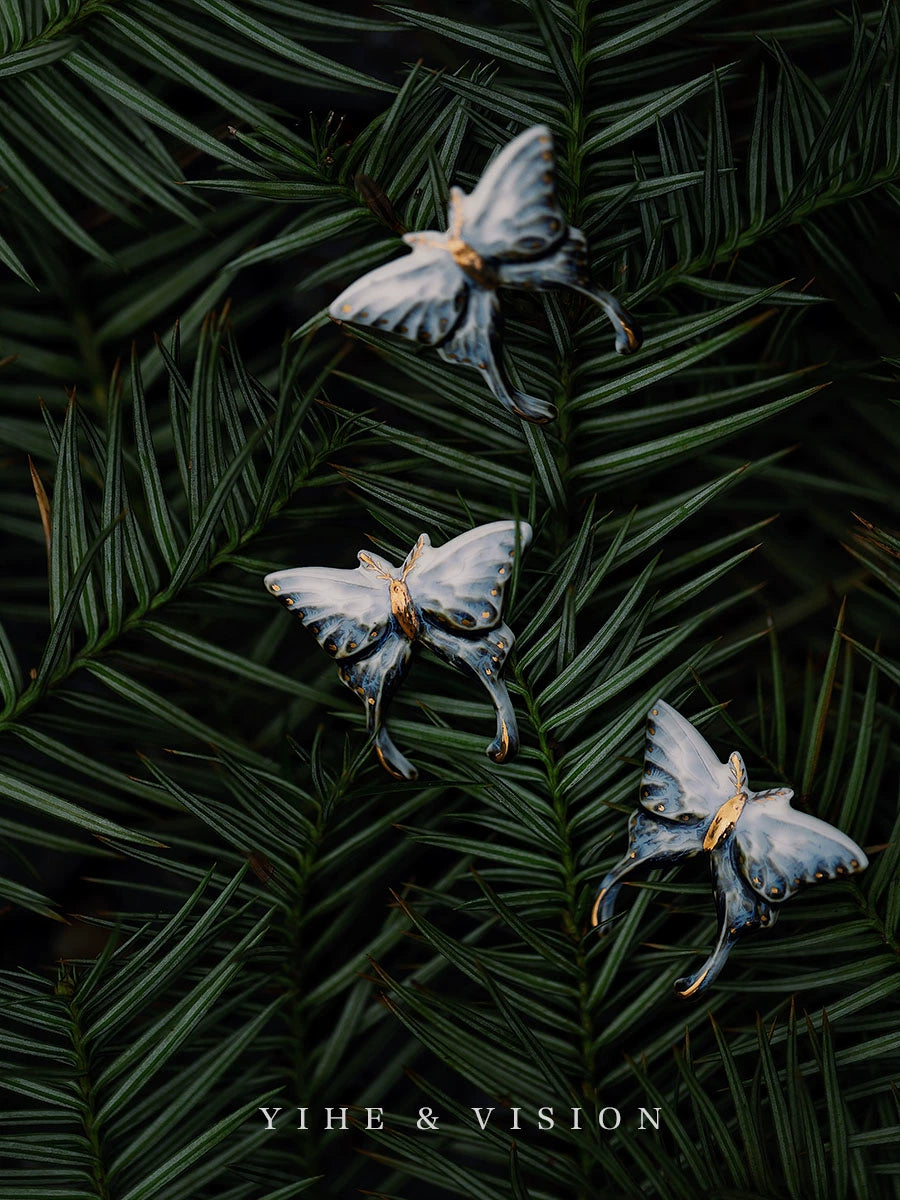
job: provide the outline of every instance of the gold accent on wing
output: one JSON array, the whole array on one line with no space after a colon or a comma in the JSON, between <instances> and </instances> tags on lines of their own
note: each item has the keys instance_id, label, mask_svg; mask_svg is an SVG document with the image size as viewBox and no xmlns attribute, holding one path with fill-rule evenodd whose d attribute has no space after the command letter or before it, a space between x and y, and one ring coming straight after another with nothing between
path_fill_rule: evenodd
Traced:
<instances>
[{"instance_id":1,"label":"gold accent on wing","mask_svg":"<svg viewBox=\"0 0 900 1200\"><path fill-rule=\"evenodd\" d=\"M591 925L595 927L599 924L599 919L598 915L600 905L608 889L603 888L598 894L591 911Z\"/></svg>"},{"instance_id":2,"label":"gold accent on wing","mask_svg":"<svg viewBox=\"0 0 900 1200\"><path fill-rule=\"evenodd\" d=\"M393 768L387 761L380 746L376 744L374 748L377 756L381 764L390 775L396 779L403 780L404 776L398 771Z\"/></svg>"},{"instance_id":3,"label":"gold accent on wing","mask_svg":"<svg viewBox=\"0 0 900 1200\"><path fill-rule=\"evenodd\" d=\"M747 793L739 792L720 806L708 828L704 838L702 847L704 851L711 851L733 829L742 811L747 800Z\"/></svg>"},{"instance_id":4,"label":"gold accent on wing","mask_svg":"<svg viewBox=\"0 0 900 1200\"><path fill-rule=\"evenodd\" d=\"M706 969L695 981L691 986L683 991L676 993L683 998L689 998L699 989L709 972L709 968Z\"/></svg>"},{"instance_id":5,"label":"gold accent on wing","mask_svg":"<svg viewBox=\"0 0 900 1200\"><path fill-rule=\"evenodd\" d=\"M624 321L620 319L619 323L626 336L628 344L629 352L633 352L638 349L642 343L636 332Z\"/></svg>"}]
</instances>

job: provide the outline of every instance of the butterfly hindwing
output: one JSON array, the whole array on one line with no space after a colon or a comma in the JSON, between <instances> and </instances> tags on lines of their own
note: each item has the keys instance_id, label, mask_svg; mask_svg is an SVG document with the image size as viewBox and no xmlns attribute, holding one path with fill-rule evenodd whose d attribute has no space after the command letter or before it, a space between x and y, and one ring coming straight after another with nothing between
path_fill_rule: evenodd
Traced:
<instances>
[{"instance_id":1,"label":"butterfly hindwing","mask_svg":"<svg viewBox=\"0 0 900 1200\"><path fill-rule=\"evenodd\" d=\"M390 604L388 582L379 571L361 565L355 569L304 567L275 572L265 576L264 585L296 614L325 650L338 660L361 658L371 654L390 630Z\"/></svg>"},{"instance_id":2,"label":"butterfly hindwing","mask_svg":"<svg viewBox=\"0 0 900 1200\"><path fill-rule=\"evenodd\" d=\"M707 742L692 725L665 701L657 700L648 714L644 769L639 795L641 804L654 815L674 820L689 820L700 817L711 818L735 790L729 765L721 763Z\"/></svg>"},{"instance_id":3,"label":"butterfly hindwing","mask_svg":"<svg viewBox=\"0 0 900 1200\"><path fill-rule=\"evenodd\" d=\"M615 346L618 353L629 354L640 348L643 338L641 327L613 295L591 283L587 261L587 243L580 230L569 228L564 241L549 254L532 261L505 262L499 266L498 275L499 285L542 290L563 287L570 288L590 298L602 308L613 326L616 335Z\"/></svg>"},{"instance_id":4,"label":"butterfly hindwing","mask_svg":"<svg viewBox=\"0 0 900 1200\"><path fill-rule=\"evenodd\" d=\"M467 633L492 629L499 623L505 586L511 576L517 547L523 551L531 542L532 528L526 522L499 521L475 528L434 549L426 537L415 561L410 567L406 582L413 602L426 620L446 629Z\"/></svg>"},{"instance_id":5,"label":"butterfly hindwing","mask_svg":"<svg viewBox=\"0 0 900 1200\"><path fill-rule=\"evenodd\" d=\"M702 850L703 820L697 820L683 824L658 819L642 809L633 812L629 820L628 833L628 846L626 854L607 874L602 881L592 909L592 924L604 927L612 918L615 902L625 877L637 868L673 863L698 854Z\"/></svg>"},{"instance_id":6,"label":"butterfly hindwing","mask_svg":"<svg viewBox=\"0 0 900 1200\"><path fill-rule=\"evenodd\" d=\"M525 131L508 144L491 163L470 195L464 196L455 189L454 203L461 205L462 219L460 233L464 241L484 257L504 261L535 257L547 253L565 237L567 222L557 202L555 190L555 159L552 135L546 125L538 125Z\"/></svg>"},{"instance_id":7,"label":"butterfly hindwing","mask_svg":"<svg viewBox=\"0 0 900 1200\"><path fill-rule=\"evenodd\" d=\"M417 771L396 747L388 734L385 723L387 709L393 696L406 674L412 657L412 644L407 638L395 635L383 637L370 655L341 664L339 670L341 681L359 696L365 706L368 732L374 736L375 750L383 766L395 777L410 780L417 778Z\"/></svg>"},{"instance_id":8,"label":"butterfly hindwing","mask_svg":"<svg viewBox=\"0 0 900 1200\"><path fill-rule=\"evenodd\" d=\"M714 848L711 854L711 871L716 904L718 927L717 942L705 963L691 975L677 980L674 986L678 995L686 999L693 998L707 989L719 975L733 947L742 935L774 924L778 913L746 884L740 865L740 858L734 838L728 837Z\"/></svg>"},{"instance_id":9,"label":"butterfly hindwing","mask_svg":"<svg viewBox=\"0 0 900 1200\"><path fill-rule=\"evenodd\" d=\"M450 337L465 312L470 283L449 254L440 248L417 242L410 253L373 270L354 282L331 303L328 314L336 321L388 330L409 340L436 345ZM443 239L444 235L435 233L434 239Z\"/></svg>"},{"instance_id":10,"label":"butterfly hindwing","mask_svg":"<svg viewBox=\"0 0 900 1200\"><path fill-rule=\"evenodd\" d=\"M516 716L502 674L504 663L514 642L513 632L501 621L490 630L474 635L463 635L429 621L424 624L420 637L423 643L447 662L477 679L487 691L496 712L497 722L495 738L487 748L488 757L499 763L515 755L520 747Z\"/></svg>"},{"instance_id":11,"label":"butterfly hindwing","mask_svg":"<svg viewBox=\"0 0 900 1200\"><path fill-rule=\"evenodd\" d=\"M543 423L554 418L558 412L554 405L514 388L507 378L503 365L501 338L502 320L496 292L472 287L465 314L452 335L438 350L441 357L448 361L474 367L481 372L492 392L509 411L528 420Z\"/></svg>"},{"instance_id":12,"label":"butterfly hindwing","mask_svg":"<svg viewBox=\"0 0 900 1200\"><path fill-rule=\"evenodd\" d=\"M734 836L741 856L741 870L749 886L760 896L770 902L778 902L789 897L803 884L846 876L866 868L867 859L860 847L844 833L827 823L793 808L790 803L792 792L787 788L751 794L736 825Z\"/></svg>"}]
</instances>

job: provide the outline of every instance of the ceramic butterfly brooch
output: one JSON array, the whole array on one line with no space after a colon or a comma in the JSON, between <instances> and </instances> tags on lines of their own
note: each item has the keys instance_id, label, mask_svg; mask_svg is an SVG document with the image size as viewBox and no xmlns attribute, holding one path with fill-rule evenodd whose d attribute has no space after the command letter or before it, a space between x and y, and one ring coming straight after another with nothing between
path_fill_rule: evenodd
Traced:
<instances>
[{"instance_id":1,"label":"ceramic butterfly brooch","mask_svg":"<svg viewBox=\"0 0 900 1200\"><path fill-rule=\"evenodd\" d=\"M539 124L513 139L491 163L471 194L452 187L447 232L428 230L403 234L403 240L413 248L410 254L371 271L349 286L329 307L329 315L337 321L389 330L408 339L435 346L444 360L477 368L498 400L512 412L531 421L545 422L557 415L554 405L513 388L502 367L500 339L503 324L496 289L505 287L540 290L566 286L591 298L603 309L616 330L615 349L624 354L639 349L643 337L637 323L612 295L590 284L587 267L587 245L584 235L567 223L555 196L555 163L552 137L548 128Z\"/></svg>"},{"instance_id":2,"label":"ceramic butterfly brooch","mask_svg":"<svg viewBox=\"0 0 900 1200\"><path fill-rule=\"evenodd\" d=\"M396 778L415 780L418 772L393 743L384 725L388 704L406 674L416 645L425 645L450 664L477 677L487 691L497 712L496 735L486 753L497 764L514 757L519 745L516 717L501 673L515 638L501 618L504 590L511 575L515 555L530 544L533 529L526 522L500 521L477 527L436 548L423 533L399 568L367 550L358 552L359 566L354 569L302 567L267 574L264 585L296 614L320 644L338 663L341 681L362 698L376 753L384 767Z\"/></svg>"},{"instance_id":3,"label":"ceramic butterfly brooch","mask_svg":"<svg viewBox=\"0 0 900 1200\"><path fill-rule=\"evenodd\" d=\"M674 983L676 992L685 999L699 994L717 978L733 945L743 933L775 924L779 906L803 885L862 871L868 864L862 849L839 830L790 806L793 790L784 788L755 792L750 789L742 756L734 751L723 764L697 730L667 703L658 699L648 714L644 768L640 791L641 807L630 817L628 853L603 879L592 913L593 925L609 922L622 881L635 867L667 865L701 853L709 854L719 927L717 944L699 971Z\"/></svg>"}]
</instances>

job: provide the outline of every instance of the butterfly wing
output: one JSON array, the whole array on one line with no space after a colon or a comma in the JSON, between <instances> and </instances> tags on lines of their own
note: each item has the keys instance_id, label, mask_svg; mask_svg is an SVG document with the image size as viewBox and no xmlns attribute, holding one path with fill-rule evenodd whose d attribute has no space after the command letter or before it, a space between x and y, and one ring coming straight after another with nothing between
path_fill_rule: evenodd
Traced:
<instances>
[{"instance_id":1,"label":"butterfly wing","mask_svg":"<svg viewBox=\"0 0 900 1200\"><path fill-rule=\"evenodd\" d=\"M508 520L485 524L452 539L439 548L432 547L427 536L421 537L409 565L406 583L414 603L426 620L450 630L467 633L493 629L500 621L505 586L511 576L517 545L522 551L531 543L532 531L530 524Z\"/></svg>"},{"instance_id":2,"label":"butterfly wing","mask_svg":"<svg viewBox=\"0 0 900 1200\"><path fill-rule=\"evenodd\" d=\"M821 820L794 809L790 804L792 793L788 788L751 795L736 824L734 837L740 852L741 869L748 885L768 902L780 902L794 894L804 884L845 876L863 870L867 865L866 855L853 840L836 828Z\"/></svg>"},{"instance_id":3,"label":"butterfly wing","mask_svg":"<svg viewBox=\"0 0 900 1200\"><path fill-rule=\"evenodd\" d=\"M349 570L315 567L296 568L267 574L264 585L297 615L327 652L338 661L340 680L359 696L365 706L368 732L374 737L375 750L383 766L396 778L415 779L418 773L393 743L385 727L386 709L406 672L412 655L412 642L397 629L392 617L389 587L391 575L396 569L373 553L360 552L360 567Z\"/></svg>"},{"instance_id":4,"label":"butterfly wing","mask_svg":"<svg viewBox=\"0 0 900 1200\"><path fill-rule=\"evenodd\" d=\"M494 705L497 719L496 734L486 753L494 762L502 762L516 754L519 743L515 713L501 674L505 660L514 643L514 634L501 620L503 597L517 547L524 549L531 541L532 529L526 522L502 521L480 526L434 549L424 534L405 564L407 586L414 604L422 619L421 640L443 659L480 680Z\"/></svg>"},{"instance_id":5,"label":"butterfly wing","mask_svg":"<svg viewBox=\"0 0 900 1200\"><path fill-rule=\"evenodd\" d=\"M359 696L365 706L368 732L373 735L375 752L384 768L395 778L413 780L417 778L417 771L395 745L389 735L385 724L387 709L392 698L407 673L412 654L412 644L406 637L396 635L383 637L370 655L341 664L339 671L342 682Z\"/></svg>"},{"instance_id":6,"label":"butterfly wing","mask_svg":"<svg viewBox=\"0 0 900 1200\"><path fill-rule=\"evenodd\" d=\"M673 864L696 855L701 851L705 821L699 820L681 824L659 819L639 808L630 816L628 846L626 854L607 874L602 881L593 906L591 917L592 924L600 927L601 934L608 932L604 927L612 919L615 903L624 879L633 869Z\"/></svg>"},{"instance_id":7,"label":"butterfly wing","mask_svg":"<svg viewBox=\"0 0 900 1200\"><path fill-rule=\"evenodd\" d=\"M451 225L461 217L459 233L463 240L483 257L504 261L532 258L546 253L565 237L567 222L556 200L555 189L556 168L552 134L547 126L539 125L527 130L511 141L490 164L471 194L466 196L458 189L452 189Z\"/></svg>"},{"instance_id":8,"label":"butterfly wing","mask_svg":"<svg viewBox=\"0 0 900 1200\"><path fill-rule=\"evenodd\" d=\"M379 267L356 280L333 301L329 308L329 316L336 321L389 330L409 340L437 345L450 336L464 315L470 283L450 254L437 246L417 241L409 254ZM416 237L443 240L446 235L423 233Z\"/></svg>"},{"instance_id":9,"label":"butterfly wing","mask_svg":"<svg viewBox=\"0 0 900 1200\"><path fill-rule=\"evenodd\" d=\"M691 723L664 701L658 699L648 714L644 769L639 793L641 804L654 815L687 823L697 818L711 819L735 790L730 766L719 761L710 746Z\"/></svg>"},{"instance_id":10,"label":"butterfly wing","mask_svg":"<svg viewBox=\"0 0 900 1200\"><path fill-rule=\"evenodd\" d=\"M740 854L734 836L727 836L711 852L711 866L718 922L718 937L712 952L704 964L694 973L675 982L676 993L682 998L690 999L699 995L709 987L721 971L734 945L743 934L774 925L778 912L746 884L740 864Z\"/></svg>"},{"instance_id":11,"label":"butterfly wing","mask_svg":"<svg viewBox=\"0 0 900 1200\"><path fill-rule=\"evenodd\" d=\"M518 390L508 380L503 365L501 338L502 320L496 291L473 287L470 292L465 314L453 333L438 349L439 355L447 361L471 366L480 371L492 392L508 410L525 419L540 423L553 419L557 413L555 406Z\"/></svg>"},{"instance_id":12,"label":"butterfly wing","mask_svg":"<svg viewBox=\"0 0 900 1200\"><path fill-rule=\"evenodd\" d=\"M379 570L362 564L357 569L340 569L316 567L301 567L271 573L264 578L265 587L283 602L311 632L325 651L338 660L360 658L372 653L391 629L391 610L388 579Z\"/></svg>"}]
</instances>

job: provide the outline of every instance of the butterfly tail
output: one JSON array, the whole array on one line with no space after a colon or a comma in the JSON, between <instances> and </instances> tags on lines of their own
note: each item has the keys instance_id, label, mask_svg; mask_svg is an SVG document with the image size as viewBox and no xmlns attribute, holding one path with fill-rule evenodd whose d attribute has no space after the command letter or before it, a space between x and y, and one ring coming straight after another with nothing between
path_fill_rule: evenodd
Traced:
<instances>
[{"instance_id":1,"label":"butterfly tail","mask_svg":"<svg viewBox=\"0 0 900 1200\"><path fill-rule=\"evenodd\" d=\"M628 855L609 871L602 881L594 902L591 914L591 925L598 927L598 934L604 938L610 931L608 925L614 915L615 903L621 888L624 877L634 869L637 864Z\"/></svg>"},{"instance_id":2,"label":"butterfly tail","mask_svg":"<svg viewBox=\"0 0 900 1200\"><path fill-rule=\"evenodd\" d=\"M551 254L528 261L504 261L499 268L499 284L540 290L561 287L570 288L588 297L603 308L615 331L615 349L622 354L629 354L641 348L643 337L639 324L613 295L590 284L587 260L587 245L583 233L578 229L570 228L563 242Z\"/></svg>"},{"instance_id":3,"label":"butterfly tail","mask_svg":"<svg viewBox=\"0 0 900 1200\"><path fill-rule=\"evenodd\" d=\"M736 861L739 852L734 836L730 835L712 851L711 861L718 919L718 935L716 945L705 963L694 974L677 980L674 986L677 994L683 999L692 999L703 993L719 975L733 947L743 934L774 925L778 911L756 895L743 879Z\"/></svg>"},{"instance_id":4,"label":"butterfly tail","mask_svg":"<svg viewBox=\"0 0 900 1200\"><path fill-rule=\"evenodd\" d=\"M515 415L534 423L543 424L555 419L558 409L551 403L512 387L505 375L501 362L491 357L485 368L478 367L491 390L504 406Z\"/></svg>"},{"instance_id":5,"label":"butterfly tail","mask_svg":"<svg viewBox=\"0 0 900 1200\"><path fill-rule=\"evenodd\" d=\"M415 780L418 772L393 743L385 727L386 713L391 699L405 676L411 657L411 643L404 637L392 633L385 637L372 655L346 663L340 667L340 677L347 687L359 695L365 707L368 732L373 735L375 752L385 769L397 779Z\"/></svg>"},{"instance_id":6,"label":"butterfly tail","mask_svg":"<svg viewBox=\"0 0 900 1200\"><path fill-rule=\"evenodd\" d=\"M616 899L625 876L637 867L646 867L673 863L700 853L702 846L702 821L676 823L660 820L642 810L636 810L630 818L628 849L625 857L610 870L602 881L592 910L591 921L603 937L608 931L604 926L612 919Z\"/></svg>"},{"instance_id":7,"label":"butterfly tail","mask_svg":"<svg viewBox=\"0 0 900 1200\"><path fill-rule=\"evenodd\" d=\"M633 353L641 347L643 340L643 332L637 321L620 303L615 297L603 289L595 286L588 287L577 284L571 284L575 290L587 296L601 307L615 330L615 348L618 353L625 355Z\"/></svg>"},{"instance_id":8,"label":"butterfly tail","mask_svg":"<svg viewBox=\"0 0 900 1200\"><path fill-rule=\"evenodd\" d=\"M514 709L502 676L503 664L514 642L512 631L502 622L479 637L467 637L449 634L431 621L422 639L434 652L457 668L476 677L487 691L496 711L496 735L485 751L494 763L501 763L513 759L519 748L519 733Z\"/></svg>"},{"instance_id":9,"label":"butterfly tail","mask_svg":"<svg viewBox=\"0 0 900 1200\"><path fill-rule=\"evenodd\" d=\"M369 721L370 732L374 732L374 746L375 752L380 762L387 772L395 778L410 781L416 780L418 776L417 770L397 748L387 731L386 727L383 723L376 729L372 728L374 721Z\"/></svg>"},{"instance_id":10,"label":"butterfly tail","mask_svg":"<svg viewBox=\"0 0 900 1200\"><path fill-rule=\"evenodd\" d=\"M557 411L554 405L515 389L509 382L503 366L500 340L501 316L495 292L472 287L465 316L456 332L438 348L438 354L447 361L474 367L481 373L492 393L512 413L535 423L545 423L556 417Z\"/></svg>"}]
</instances>

